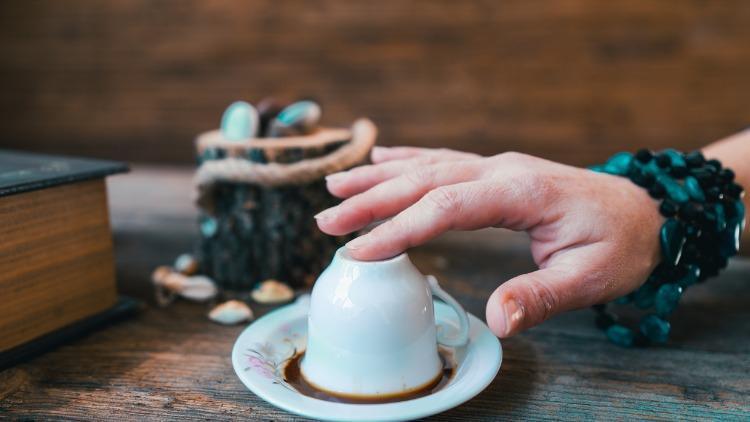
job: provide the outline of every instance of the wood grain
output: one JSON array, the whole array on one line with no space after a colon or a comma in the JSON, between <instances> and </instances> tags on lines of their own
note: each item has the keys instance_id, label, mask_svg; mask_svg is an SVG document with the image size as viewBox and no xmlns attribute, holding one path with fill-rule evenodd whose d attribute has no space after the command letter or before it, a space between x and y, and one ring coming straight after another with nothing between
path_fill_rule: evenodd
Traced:
<instances>
[{"instance_id":1,"label":"wood grain","mask_svg":"<svg viewBox=\"0 0 750 422\"><path fill-rule=\"evenodd\" d=\"M107 209L106 188L103 178L8 196L0 198L0 262L0 352L112 306L116 299L113 250Z\"/></svg>"},{"instance_id":2,"label":"wood grain","mask_svg":"<svg viewBox=\"0 0 750 422\"><path fill-rule=\"evenodd\" d=\"M616 150L634 150L640 146L694 148L750 125L750 54L750 3L741 0L661 2L647 0L615 1L582 0L529 2L522 0L501 1L341 2L326 0L277 2L269 0L203 2L196 0L158 2L117 0L105 1L0 2L0 130L3 146L143 161L193 162L192 140L198 133L217 127L222 109L237 98L255 101L268 94L288 97L311 96L322 100L328 125L349 125L357 116L370 116L383 129L379 143L458 148L488 154L515 149L574 164L598 162Z\"/></svg>"},{"instance_id":3,"label":"wood grain","mask_svg":"<svg viewBox=\"0 0 750 422\"><path fill-rule=\"evenodd\" d=\"M464 405L427 419L436 421L543 420L747 420L750 416L750 343L746 342L750 327L747 277L750 261L733 260L725 273L706 284L690 288L673 318L673 335L669 344L644 350L624 349L609 344L593 325L593 313L585 310L563 314L517 337L503 341L504 361L499 375L485 391ZM180 302L164 310L151 307L137 318L99 332L26 363L0 373L0 415L15 419L98 420L301 420L262 401L243 386L231 369L230 350L242 327L215 326L204 317L211 306ZM149 273L154 266L170 262L179 253L190 249L195 230L195 211L190 204L190 170L136 167L131 174L112 177L109 183L121 291L150 300ZM492 230L469 233L454 233L413 251L412 258L423 272L436 274L443 284L470 312L482 318L487 297L500 282L534 268L525 236ZM256 314L263 315L272 308L255 306ZM138 192L138 203L131 201Z\"/></svg>"}]
</instances>

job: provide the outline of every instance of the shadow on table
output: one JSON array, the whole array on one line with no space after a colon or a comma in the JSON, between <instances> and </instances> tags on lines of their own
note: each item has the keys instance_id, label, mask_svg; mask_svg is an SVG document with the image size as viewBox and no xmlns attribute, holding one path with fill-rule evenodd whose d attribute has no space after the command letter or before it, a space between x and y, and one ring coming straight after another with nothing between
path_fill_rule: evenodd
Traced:
<instances>
[{"instance_id":1,"label":"shadow on table","mask_svg":"<svg viewBox=\"0 0 750 422\"><path fill-rule=\"evenodd\" d=\"M503 361L499 373L493 382L482 392L474 398L460 406L440 414L427 420L495 420L508 416L519 408L524 406L533 392L538 381L537 360L537 355L532 343L525 339L517 337L503 340Z\"/></svg>"}]
</instances>

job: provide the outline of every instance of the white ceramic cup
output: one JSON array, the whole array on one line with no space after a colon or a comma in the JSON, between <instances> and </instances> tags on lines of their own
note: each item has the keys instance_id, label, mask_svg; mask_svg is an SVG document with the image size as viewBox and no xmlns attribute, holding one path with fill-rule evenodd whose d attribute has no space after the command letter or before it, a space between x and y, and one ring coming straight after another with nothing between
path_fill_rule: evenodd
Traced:
<instances>
[{"instance_id":1,"label":"white ceramic cup","mask_svg":"<svg viewBox=\"0 0 750 422\"><path fill-rule=\"evenodd\" d=\"M344 247L336 252L332 262L316 282L312 291L308 322L308 337L306 351L301 363L301 373L309 383L322 390L342 395L364 397L403 394L428 386L442 376L442 363L438 353L438 344L453 347L462 347L468 342L469 324L467 314L458 302L440 288L435 277L421 275L405 253L385 261L359 261L351 258ZM436 327L432 295L437 296L453 308L458 316L458 328Z\"/></svg>"}]
</instances>

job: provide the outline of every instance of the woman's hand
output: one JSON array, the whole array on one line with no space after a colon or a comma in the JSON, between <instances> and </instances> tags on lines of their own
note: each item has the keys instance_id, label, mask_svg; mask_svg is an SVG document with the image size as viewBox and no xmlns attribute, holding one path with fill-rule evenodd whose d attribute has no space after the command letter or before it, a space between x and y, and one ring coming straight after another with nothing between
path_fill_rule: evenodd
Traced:
<instances>
[{"instance_id":1,"label":"woman's hand","mask_svg":"<svg viewBox=\"0 0 750 422\"><path fill-rule=\"evenodd\" d=\"M486 310L487 323L497 336L506 337L538 324L557 313L608 301L632 291L644 282L660 259L658 233L662 220L655 203L644 190L626 179L560 164L518 153L507 153L486 157L454 151L411 148L376 148L372 154L373 164L329 176L327 182L330 193L346 199L339 205L315 216L321 230L334 236L356 231L378 220L391 219L346 245L353 257L364 261L388 258L429 240L448 230L472 230L488 227L499 227L528 232L531 239L531 253L540 270L513 278L499 286L490 297Z\"/></svg>"}]
</instances>

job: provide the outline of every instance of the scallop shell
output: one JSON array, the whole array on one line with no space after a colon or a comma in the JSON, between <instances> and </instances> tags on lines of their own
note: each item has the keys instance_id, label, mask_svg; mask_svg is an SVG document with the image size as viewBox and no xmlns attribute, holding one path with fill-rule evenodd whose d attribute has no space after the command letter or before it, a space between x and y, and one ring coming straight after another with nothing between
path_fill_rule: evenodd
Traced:
<instances>
[{"instance_id":1,"label":"scallop shell","mask_svg":"<svg viewBox=\"0 0 750 422\"><path fill-rule=\"evenodd\" d=\"M256 289L252 291L251 296L256 302L264 304L276 304L291 301L294 297L294 291L287 285L279 281L271 279L269 279L262 282Z\"/></svg>"},{"instance_id":2,"label":"scallop shell","mask_svg":"<svg viewBox=\"0 0 750 422\"><path fill-rule=\"evenodd\" d=\"M253 319L253 313L250 307L244 302L237 300L230 300L213 308L208 315L209 319L215 322L225 325L232 325Z\"/></svg>"},{"instance_id":3,"label":"scallop shell","mask_svg":"<svg viewBox=\"0 0 750 422\"><path fill-rule=\"evenodd\" d=\"M158 266L152 273L151 277L153 282L158 285L163 284L163 282L169 274L173 272L171 268L167 266Z\"/></svg>"},{"instance_id":4,"label":"scallop shell","mask_svg":"<svg viewBox=\"0 0 750 422\"><path fill-rule=\"evenodd\" d=\"M182 297L190 300L199 301L205 301L214 298L218 293L218 289L213 281L209 278L205 276L188 276L174 271L168 267L158 267L152 275L152 280L158 287L177 294Z\"/></svg>"},{"instance_id":5,"label":"scallop shell","mask_svg":"<svg viewBox=\"0 0 750 422\"><path fill-rule=\"evenodd\" d=\"M180 291L176 292L181 296L187 299L198 301L205 301L214 298L218 293L218 289L213 281L209 278L205 276L196 276L186 277L180 274L185 280Z\"/></svg>"}]
</instances>

